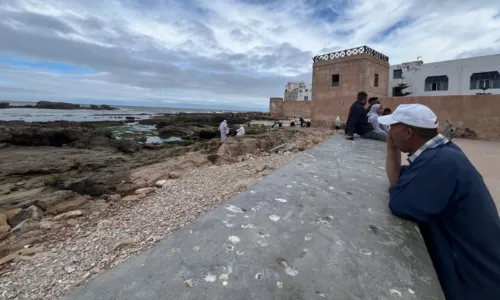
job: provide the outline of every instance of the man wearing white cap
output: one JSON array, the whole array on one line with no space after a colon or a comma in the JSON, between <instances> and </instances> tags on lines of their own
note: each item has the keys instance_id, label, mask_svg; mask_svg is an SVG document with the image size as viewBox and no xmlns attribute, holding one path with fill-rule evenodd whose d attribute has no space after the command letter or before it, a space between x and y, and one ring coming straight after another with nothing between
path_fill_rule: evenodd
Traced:
<instances>
[{"instance_id":1,"label":"man wearing white cap","mask_svg":"<svg viewBox=\"0 0 500 300\"><path fill-rule=\"evenodd\" d=\"M500 221L495 204L481 176L458 146L438 133L438 118L427 106L419 104L402 104L397 107L393 114L379 117L379 123L392 126L388 135L386 170L391 187L389 207L395 215L418 222L420 230L435 268L446 298L464 300L474 299L489 300L500 299ZM401 166L401 152L408 153L409 166Z\"/></svg>"}]
</instances>

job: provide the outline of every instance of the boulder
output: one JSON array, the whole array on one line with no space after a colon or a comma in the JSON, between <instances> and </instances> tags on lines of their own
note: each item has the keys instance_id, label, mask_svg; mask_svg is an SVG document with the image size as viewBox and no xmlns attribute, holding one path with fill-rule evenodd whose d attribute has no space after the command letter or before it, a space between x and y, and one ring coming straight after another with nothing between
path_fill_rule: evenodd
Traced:
<instances>
[{"instance_id":1,"label":"boulder","mask_svg":"<svg viewBox=\"0 0 500 300\"><path fill-rule=\"evenodd\" d=\"M69 200L59 203L56 205L47 209L47 213L52 214L58 214L69 211L74 210L75 210L80 207L87 203L87 199L83 197L78 197L78 198L71 200Z\"/></svg>"},{"instance_id":2,"label":"boulder","mask_svg":"<svg viewBox=\"0 0 500 300\"><path fill-rule=\"evenodd\" d=\"M82 216L84 214L82 210L74 210L76 211L71 211L60 214L54 217L53 220L56 221L64 220L78 217Z\"/></svg>"},{"instance_id":3,"label":"boulder","mask_svg":"<svg viewBox=\"0 0 500 300\"><path fill-rule=\"evenodd\" d=\"M43 211L38 207L33 205L29 207L25 209L24 209L9 220L9 224L13 227L15 227L25 221L28 220L38 221L42 219L43 215Z\"/></svg>"},{"instance_id":4,"label":"boulder","mask_svg":"<svg viewBox=\"0 0 500 300\"><path fill-rule=\"evenodd\" d=\"M11 231L20 233L22 232L26 232L38 229L40 227L39 223L31 219L27 219L25 220L17 225L18 226L13 227Z\"/></svg>"}]
</instances>

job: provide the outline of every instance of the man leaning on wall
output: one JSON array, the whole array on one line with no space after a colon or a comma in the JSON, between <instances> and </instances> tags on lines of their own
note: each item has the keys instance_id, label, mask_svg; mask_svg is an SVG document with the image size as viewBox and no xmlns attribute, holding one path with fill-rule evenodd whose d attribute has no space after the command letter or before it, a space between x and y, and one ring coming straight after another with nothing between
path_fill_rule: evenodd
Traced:
<instances>
[{"instance_id":1,"label":"man leaning on wall","mask_svg":"<svg viewBox=\"0 0 500 300\"><path fill-rule=\"evenodd\" d=\"M438 117L426 106L419 104L400 104L391 115L378 117L379 123L390 126L387 142L386 172L391 186L389 206L392 212L397 216L417 222L445 295L448 300L500 300L500 221L494 201L480 174L459 147L438 132ZM401 166L401 152L408 153L409 166Z\"/></svg>"}]
</instances>

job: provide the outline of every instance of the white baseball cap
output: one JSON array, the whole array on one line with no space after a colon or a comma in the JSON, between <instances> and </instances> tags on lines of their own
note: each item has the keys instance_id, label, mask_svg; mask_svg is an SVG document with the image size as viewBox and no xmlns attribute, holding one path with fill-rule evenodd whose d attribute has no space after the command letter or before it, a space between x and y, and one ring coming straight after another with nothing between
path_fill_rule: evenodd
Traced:
<instances>
[{"instance_id":1,"label":"white baseball cap","mask_svg":"<svg viewBox=\"0 0 500 300\"><path fill-rule=\"evenodd\" d=\"M392 125L397 123L401 123L412 126L420 128L427 128L432 129L438 127L438 118L431 109L424 105L420 104L400 104L394 111L391 115L381 116L378 119L379 123L385 125Z\"/></svg>"}]
</instances>

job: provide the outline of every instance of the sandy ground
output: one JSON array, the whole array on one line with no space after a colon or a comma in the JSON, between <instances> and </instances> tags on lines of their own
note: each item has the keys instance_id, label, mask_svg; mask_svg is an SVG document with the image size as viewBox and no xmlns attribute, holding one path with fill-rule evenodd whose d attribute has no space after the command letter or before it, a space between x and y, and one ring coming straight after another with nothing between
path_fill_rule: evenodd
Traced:
<instances>
[{"instance_id":1,"label":"sandy ground","mask_svg":"<svg viewBox=\"0 0 500 300\"><path fill-rule=\"evenodd\" d=\"M469 159L482 175L493 197L500 212L500 142L481 141L461 139L453 139L454 142L465 152Z\"/></svg>"}]
</instances>

